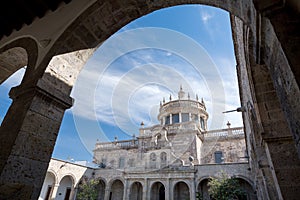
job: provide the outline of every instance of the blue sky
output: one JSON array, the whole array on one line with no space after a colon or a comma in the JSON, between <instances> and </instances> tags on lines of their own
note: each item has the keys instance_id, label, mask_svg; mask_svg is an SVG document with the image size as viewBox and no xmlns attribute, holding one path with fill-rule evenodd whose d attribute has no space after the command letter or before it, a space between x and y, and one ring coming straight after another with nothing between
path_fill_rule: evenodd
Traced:
<instances>
[{"instance_id":1,"label":"blue sky","mask_svg":"<svg viewBox=\"0 0 300 200\"><path fill-rule=\"evenodd\" d=\"M196 94L205 101L210 116L209 121L209 129L223 128L229 119L233 127L242 125L242 119L240 113L231 113L224 115L222 111L235 109L240 106L236 74L234 53L229 18L229 14L221 9L205 6L196 5L191 6L178 6L157 11L133 21L124 27L102 44L89 60L80 75L74 87L71 95L75 100L75 105L70 109L65 114L52 157L61 159L92 160L92 150L97 139L101 141L112 141L116 135L119 140L128 139L137 134L142 120L147 127L158 123L156 116L159 108L159 103L164 98L168 101L170 93L176 99L180 84L193 100ZM11 87L18 84L25 70L21 69L0 87L0 119L1 121L10 103L7 93Z\"/></svg>"}]
</instances>

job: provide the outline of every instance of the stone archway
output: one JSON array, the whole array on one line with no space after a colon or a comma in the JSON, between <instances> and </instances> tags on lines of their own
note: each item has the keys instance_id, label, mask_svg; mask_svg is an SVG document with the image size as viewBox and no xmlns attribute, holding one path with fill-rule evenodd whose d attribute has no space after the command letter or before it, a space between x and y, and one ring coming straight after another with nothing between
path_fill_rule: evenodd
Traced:
<instances>
[{"instance_id":1,"label":"stone archway","mask_svg":"<svg viewBox=\"0 0 300 200\"><path fill-rule=\"evenodd\" d=\"M52 194L54 186L55 186L57 180L56 179L55 173L54 175L53 173L48 171L46 174L45 180L43 185L42 188L39 199L41 199L46 200L51 199Z\"/></svg>"},{"instance_id":2,"label":"stone archway","mask_svg":"<svg viewBox=\"0 0 300 200\"><path fill-rule=\"evenodd\" d=\"M74 183L74 181L72 177L68 175L66 176L64 176L59 183L59 184L56 195L55 199L58 200L66 200L70 199L72 194Z\"/></svg>"},{"instance_id":3,"label":"stone archway","mask_svg":"<svg viewBox=\"0 0 300 200\"><path fill-rule=\"evenodd\" d=\"M242 178L237 178L237 179L242 190L245 191L246 195L244 198L246 200L257 200L257 196L255 191L252 185L246 180Z\"/></svg>"},{"instance_id":4,"label":"stone archway","mask_svg":"<svg viewBox=\"0 0 300 200\"><path fill-rule=\"evenodd\" d=\"M106 0L99 2L90 2L89 7L84 7L66 22L66 26L53 27L52 31L62 27L60 35L52 38L41 34L41 38L36 39L39 43L39 49L36 53L38 62L31 65L37 70L27 73L26 80L28 84L23 84L19 90L15 90L15 94L21 98L12 105L10 116L18 116L15 130L10 129L10 124L16 119L7 116L7 122L1 128L1 137L5 138L9 135L13 137L13 142L7 143L8 149L1 153L6 154L0 164L1 173L1 191L9 191L5 188L15 188L15 184L35 189L30 192L23 192L27 198L34 194L38 194L42 183L26 179L33 174L22 175L20 170L12 167L17 161L29 168L33 163L45 170L50 158L54 143L42 137L38 138L40 142L45 142L45 154L36 159L27 155L15 156L14 151L27 152L31 155L36 155L38 150L34 148L34 142L24 151L20 151L23 145L13 144L18 139L24 140L20 132L28 132L32 131L25 128L25 124L35 122L36 134L53 127L50 140L55 141L57 132L65 109L71 107L72 101L68 97L71 87L58 77L54 77L54 82L59 82L62 87L68 88L58 95L55 91L60 90L47 79L40 81L52 57L61 54L78 50L94 48L127 23L148 13L165 7L179 5L185 3L184 1L165 1L161 0L145 2L136 1L124 2ZM295 51L298 56L299 47L279 42L286 41L285 35L280 31L285 25L279 25L274 30L271 22L275 25L276 17L270 20L266 17L274 12L283 14L282 21L286 22L286 4L281 9L269 4L259 3L255 1L256 10L252 1L218 1L200 0L193 3L210 5L224 9L243 20L239 28L235 27L236 33L241 35L235 41L237 55L244 58L238 61L238 67L245 67L240 76L240 85L243 89L242 93L247 95L242 97L244 106L249 106L247 112L265 114L263 107L268 109L274 106L271 102L261 102L260 107L256 105L257 101L255 96L261 89L268 86L257 85L253 86L252 81L251 69L256 66L270 69L271 80L274 84L275 95L270 95L263 90L262 100L279 99L279 107L282 111L272 115L266 115L267 120L258 116L262 121L260 125L264 124L264 129L260 133L271 136L264 139L269 140L269 144L258 148L260 152L255 152L258 156L251 159L255 162L262 160L258 167L264 171L260 174L267 174L268 178L273 179L274 171L269 170L267 156L276 158L274 162L278 174L289 175L299 172L299 161L294 159L297 152L292 144L296 144L298 149L298 157L300 152L299 133L299 86L291 69L295 70L299 59L293 57ZM23 35L34 35L39 36L39 32L46 32L43 27L47 21L48 15L43 18L45 23L41 25L40 30L36 24L32 22L31 27L25 27L26 31L18 30L11 38L7 37L1 40L1 53L5 44ZM267 122L279 114L288 122L283 125L285 132L292 133L293 139L290 135L284 138L274 137L273 133L279 129L272 129L277 123L269 123ZM31 98L25 109L22 105L24 101L24 92L37 86L39 81L39 90L32 90L39 93L39 97ZM290 152L287 163L293 162L294 171L285 168L277 155L282 152ZM43 108L35 111L35 116L47 113L46 119L34 117L27 108L38 108ZM291 194L290 190L297 188L296 184L292 187L286 187L283 178L282 189L287 194ZM60 14L76 3L71 2L69 5L61 7ZM276 141L287 141L279 148ZM242 43L249 40L254 42L250 45ZM45 175L45 171L40 170L39 176ZM76 73L80 71L81 67L74 69ZM53 110L57 111L56 115L50 114ZM281 45L292 47L283 49ZM280 41L276 38L276 34L280 36ZM273 153L266 156L266 151ZM30 142L33 138L25 138ZM6 155L12 155L8 160ZM27 184L32 182L36 183L33 185ZM291 32L297 33L297 29ZM244 118L250 118L246 114ZM238 46L239 41L243 44ZM254 120L257 115L253 114ZM293 22L297 26L297 21ZM283 151L279 149L288 149ZM31 173L37 174L28 170Z\"/></svg>"},{"instance_id":5,"label":"stone archway","mask_svg":"<svg viewBox=\"0 0 300 200\"><path fill-rule=\"evenodd\" d=\"M190 197L190 193L188 185L185 182L181 181L179 182L177 182L174 186L173 194L174 200L176 200L189 199Z\"/></svg>"},{"instance_id":6,"label":"stone archway","mask_svg":"<svg viewBox=\"0 0 300 200\"><path fill-rule=\"evenodd\" d=\"M132 200L142 200L143 198L143 187L141 183L139 182L134 182L131 186L130 190L129 199Z\"/></svg>"},{"instance_id":7,"label":"stone archway","mask_svg":"<svg viewBox=\"0 0 300 200\"><path fill-rule=\"evenodd\" d=\"M99 181L96 187L96 188L98 192L97 200L104 200L105 194L105 190L106 186L105 181L104 181L101 179L97 180Z\"/></svg>"},{"instance_id":8,"label":"stone archway","mask_svg":"<svg viewBox=\"0 0 300 200\"><path fill-rule=\"evenodd\" d=\"M152 184L150 192L150 200L165 200L165 189L164 185L160 182L156 182Z\"/></svg>"},{"instance_id":9,"label":"stone archway","mask_svg":"<svg viewBox=\"0 0 300 200\"><path fill-rule=\"evenodd\" d=\"M208 183L209 180L207 178L202 180L201 180L198 185L197 190L197 194L198 192L199 197L203 198L201 199L209 200L210 198L208 191L209 188Z\"/></svg>"},{"instance_id":10,"label":"stone archway","mask_svg":"<svg viewBox=\"0 0 300 200\"><path fill-rule=\"evenodd\" d=\"M120 180L114 180L111 186L110 194L109 195L109 199L112 200L121 200L123 199L124 191L124 185L122 181Z\"/></svg>"}]
</instances>

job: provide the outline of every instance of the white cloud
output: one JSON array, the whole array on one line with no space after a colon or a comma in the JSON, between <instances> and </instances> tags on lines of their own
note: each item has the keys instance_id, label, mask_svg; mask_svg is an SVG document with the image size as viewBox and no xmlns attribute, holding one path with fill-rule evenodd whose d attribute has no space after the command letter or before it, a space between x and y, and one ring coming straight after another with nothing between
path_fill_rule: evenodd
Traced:
<instances>
[{"instance_id":1,"label":"white cloud","mask_svg":"<svg viewBox=\"0 0 300 200\"><path fill-rule=\"evenodd\" d=\"M201 17L202 21L204 24L208 23L208 21L214 16L212 14L205 11L202 11L201 13Z\"/></svg>"}]
</instances>

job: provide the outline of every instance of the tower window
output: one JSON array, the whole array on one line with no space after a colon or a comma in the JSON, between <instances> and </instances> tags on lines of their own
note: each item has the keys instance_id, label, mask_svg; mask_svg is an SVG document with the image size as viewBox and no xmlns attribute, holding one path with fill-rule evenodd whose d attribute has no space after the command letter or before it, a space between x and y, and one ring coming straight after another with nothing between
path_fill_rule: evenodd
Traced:
<instances>
[{"instance_id":1,"label":"tower window","mask_svg":"<svg viewBox=\"0 0 300 200\"><path fill-rule=\"evenodd\" d=\"M203 118L201 116L200 118L200 124L202 129L204 130L205 128L205 123Z\"/></svg>"},{"instance_id":2,"label":"tower window","mask_svg":"<svg viewBox=\"0 0 300 200\"><path fill-rule=\"evenodd\" d=\"M214 153L215 157L215 163L218 163L219 164L223 162L223 155L222 151L217 151Z\"/></svg>"},{"instance_id":3,"label":"tower window","mask_svg":"<svg viewBox=\"0 0 300 200\"><path fill-rule=\"evenodd\" d=\"M167 125L170 124L170 116L166 116L165 121L166 126Z\"/></svg>"},{"instance_id":4,"label":"tower window","mask_svg":"<svg viewBox=\"0 0 300 200\"><path fill-rule=\"evenodd\" d=\"M124 168L125 166L125 158L124 157L120 157L119 160L119 168Z\"/></svg>"},{"instance_id":5,"label":"tower window","mask_svg":"<svg viewBox=\"0 0 300 200\"><path fill-rule=\"evenodd\" d=\"M174 124L175 123L179 123L179 114L173 114L172 117L172 123Z\"/></svg>"}]
</instances>

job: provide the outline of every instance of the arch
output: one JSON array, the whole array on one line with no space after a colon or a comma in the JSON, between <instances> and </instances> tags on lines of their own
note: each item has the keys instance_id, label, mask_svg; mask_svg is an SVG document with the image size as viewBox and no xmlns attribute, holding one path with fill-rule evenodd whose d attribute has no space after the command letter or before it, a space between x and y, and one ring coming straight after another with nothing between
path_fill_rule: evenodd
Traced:
<instances>
[{"instance_id":1,"label":"arch","mask_svg":"<svg viewBox=\"0 0 300 200\"><path fill-rule=\"evenodd\" d=\"M177 182L174 186L173 193L174 200L176 200L189 199L190 197L190 192L189 187L187 183L183 181L181 181Z\"/></svg>"},{"instance_id":2,"label":"arch","mask_svg":"<svg viewBox=\"0 0 300 200\"><path fill-rule=\"evenodd\" d=\"M74 186L76 182L76 177L71 173L67 173L65 174L60 178L58 182L60 183L61 182L63 178L68 177L72 180L72 185Z\"/></svg>"},{"instance_id":3,"label":"arch","mask_svg":"<svg viewBox=\"0 0 300 200\"><path fill-rule=\"evenodd\" d=\"M61 54L82 49L93 48L102 43L105 39L130 22L138 18L157 10L169 7L187 4L191 4L190 1L180 1L174 0L170 1L158 0L157 1L149 2L149 4L136 4L133 6L129 3L122 3L122 5L112 6L107 0L106 3L100 4L96 2L89 7L78 16L59 38L51 50L51 54ZM242 19L247 24L251 24L255 16L254 13L254 5L251 3L243 5L240 1L237 6L237 2L228 1L225 3L221 0L214 1L206 0L193 1L193 4L199 4L211 6L223 9ZM80 36L80 33L83 27L87 30L91 31L93 35L97 36L90 39L82 38L83 42L77 42L77 44L66 44L75 41L76 35ZM102 10L107 10L105 18L101 13ZM103 30L101 24L104 24L108 27ZM114 12L118 12L117 16L113 15ZM109 19L115 19L113 20L107 20Z\"/></svg>"},{"instance_id":4,"label":"arch","mask_svg":"<svg viewBox=\"0 0 300 200\"><path fill-rule=\"evenodd\" d=\"M58 176L56 172L54 172L56 171L52 169L48 169L47 173L50 173L54 175L55 179L55 184L58 184L59 182Z\"/></svg>"},{"instance_id":5,"label":"arch","mask_svg":"<svg viewBox=\"0 0 300 200\"><path fill-rule=\"evenodd\" d=\"M26 64L31 71L32 70L34 69L37 62L39 50L38 52L38 46L37 42L35 38L26 36L27 37L24 37L18 38L8 43L0 49L0 55L6 55L5 54L5 52L11 51L12 49L21 48L25 50L26 54L26 56L25 57L23 53L21 54L18 52L14 52L17 59L17 61L16 59L10 60L12 59L7 59L6 58L5 63L9 63L9 64L14 66L19 69L20 67L24 67ZM26 63L25 65L21 66L15 64L16 60L18 63L22 63L22 64ZM0 60L2 63L4 58L0 57Z\"/></svg>"},{"instance_id":6,"label":"arch","mask_svg":"<svg viewBox=\"0 0 300 200\"><path fill-rule=\"evenodd\" d=\"M62 200L69 199L71 196L71 191L73 190L74 182L74 178L70 175L66 175L60 180L59 185L55 199L58 200Z\"/></svg>"},{"instance_id":7,"label":"arch","mask_svg":"<svg viewBox=\"0 0 300 200\"><path fill-rule=\"evenodd\" d=\"M145 5L137 4L133 6L129 3L123 3L119 6L117 2L113 7L109 1L110 0L106 0L106 2L102 4L95 2L82 12L60 36L55 42L43 59L43 61L40 65L41 68L46 68L52 57L63 54L77 51L81 51L93 48L94 49L99 47L105 40L130 22L157 10L165 8L187 4L191 4L189 1L185 2L179 2L175 0L168 1L158 0ZM225 3L221 0L214 1L204 0L198 0L192 4L205 5L223 9L242 19L246 24L251 24L250 22L254 21L255 14L254 13L254 7L252 3L243 5L239 3L228 1ZM82 66L71 69L80 72L84 64ZM105 16L100 14L106 9ZM86 34L82 34L82 29L86 30ZM117 17L112 13L118 12ZM87 37L87 35L91 36L93 37ZM73 42L75 41L81 41L79 42Z\"/></svg>"},{"instance_id":8,"label":"arch","mask_svg":"<svg viewBox=\"0 0 300 200\"><path fill-rule=\"evenodd\" d=\"M21 47L14 47L5 51L0 54L0 70L1 68L0 75L0 84L1 84L5 81L12 75L20 69L26 66L27 66L28 62L28 58L27 60L28 55L26 49L25 49Z\"/></svg>"},{"instance_id":9,"label":"arch","mask_svg":"<svg viewBox=\"0 0 300 200\"><path fill-rule=\"evenodd\" d=\"M109 199L112 200L121 200L123 199L124 191L124 186L123 182L119 179L115 179L112 183L110 189Z\"/></svg>"},{"instance_id":10,"label":"arch","mask_svg":"<svg viewBox=\"0 0 300 200\"><path fill-rule=\"evenodd\" d=\"M209 187L208 185L209 179L209 177L206 177L202 178L199 182L198 186L197 187L197 192L198 196L202 198L203 199L209 200L210 198L208 191Z\"/></svg>"},{"instance_id":11,"label":"arch","mask_svg":"<svg viewBox=\"0 0 300 200\"><path fill-rule=\"evenodd\" d=\"M99 181L96 187L97 191L98 191L97 200L104 200L105 194L106 185L106 181L104 179L100 178L96 179Z\"/></svg>"},{"instance_id":12,"label":"arch","mask_svg":"<svg viewBox=\"0 0 300 200\"><path fill-rule=\"evenodd\" d=\"M52 173L54 172L48 171L46 174L42 188L40 193L40 197L39 198L47 200L52 196L53 189L57 181L57 179L56 174Z\"/></svg>"},{"instance_id":13,"label":"arch","mask_svg":"<svg viewBox=\"0 0 300 200\"><path fill-rule=\"evenodd\" d=\"M237 179L241 188L245 191L246 195L245 200L257 200L257 198L255 190L252 183L250 182L252 181L250 181L245 178L240 176L236 176L235 178Z\"/></svg>"},{"instance_id":14,"label":"arch","mask_svg":"<svg viewBox=\"0 0 300 200\"><path fill-rule=\"evenodd\" d=\"M165 200L165 187L163 183L160 182L156 182L151 185L150 196L150 200Z\"/></svg>"},{"instance_id":15,"label":"arch","mask_svg":"<svg viewBox=\"0 0 300 200\"><path fill-rule=\"evenodd\" d=\"M131 200L142 200L143 198L143 187L141 183L139 182L135 182L131 184L129 198Z\"/></svg>"}]
</instances>

